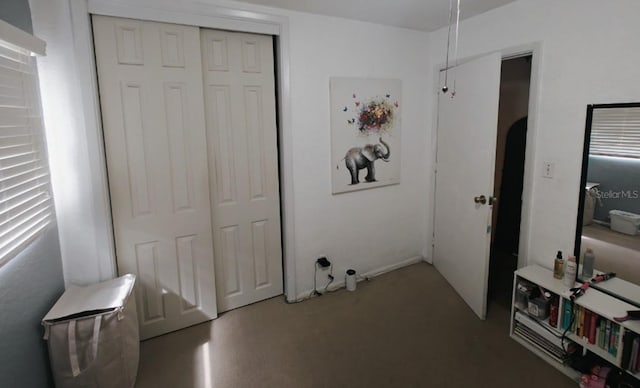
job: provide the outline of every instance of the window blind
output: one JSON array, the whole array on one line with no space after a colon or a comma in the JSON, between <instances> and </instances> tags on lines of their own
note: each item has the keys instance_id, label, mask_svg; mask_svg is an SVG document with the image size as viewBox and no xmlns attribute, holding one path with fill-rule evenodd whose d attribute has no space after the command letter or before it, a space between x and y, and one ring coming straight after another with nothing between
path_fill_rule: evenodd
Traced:
<instances>
[{"instance_id":1,"label":"window blind","mask_svg":"<svg viewBox=\"0 0 640 388\"><path fill-rule=\"evenodd\" d=\"M589 153L593 155L601 155L634 158L640 158L640 107L623 107L619 108L593 109L593 113L591 130L590 149Z\"/></svg>"},{"instance_id":2,"label":"window blind","mask_svg":"<svg viewBox=\"0 0 640 388\"><path fill-rule=\"evenodd\" d=\"M53 218L53 210L50 192L50 184L40 99L35 61L30 51L7 42L0 37L0 265L8 260L44 231Z\"/></svg>"}]
</instances>

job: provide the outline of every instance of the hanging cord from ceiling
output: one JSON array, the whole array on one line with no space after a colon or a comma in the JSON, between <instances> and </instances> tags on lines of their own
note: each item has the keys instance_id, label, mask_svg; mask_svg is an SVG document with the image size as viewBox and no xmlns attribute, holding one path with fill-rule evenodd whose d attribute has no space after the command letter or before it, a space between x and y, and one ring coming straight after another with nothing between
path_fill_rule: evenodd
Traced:
<instances>
[{"instance_id":1,"label":"hanging cord from ceiling","mask_svg":"<svg viewBox=\"0 0 640 388\"><path fill-rule=\"evenodd\" d=\"M455 72L457 72L458 60L459 33L460 15L460 0L457 0L456 26L455 33L455 42L454 61L455 65L453 85L452 98L456 95L456 79Z\"/></svg>"},{"instance_id":2,"label":"hanging cord from ceiling","mask_svg":"<svg viewBox=\"0 0 640 388\"><path fill-rule=\"evenodd\" d=\"M453 11L453 0L450 0L449 15L448 31L447 38L446 59L445 66L445 74L444 87L443 85L442 90L445 94L448 90L448 77L449 63L450 43L452 23Z\"/></svg>"},{"instance_id":3,"label":"hanging cord from ceiling","mask_svg":"<svg viewBox=\"0 0 640 388\"><path fill-rule=\"evenodd\" d=\"M453 3L454 0L450 0L449 15L449 22L447 38L446 62L445 65L445 78L444 85L441 90L445 93L449 90L448 83L449 63L451 43L451 35L453 24L453 16L454 12ZM460 0L457 0L456 14L455 31L455 41L454 60L455 66L459 65L458 64L458 52L459 32L460 10ZM455 77L454 79L454 89L452 93L452 98L455 94Z\"/></svg>"}]
</instances>

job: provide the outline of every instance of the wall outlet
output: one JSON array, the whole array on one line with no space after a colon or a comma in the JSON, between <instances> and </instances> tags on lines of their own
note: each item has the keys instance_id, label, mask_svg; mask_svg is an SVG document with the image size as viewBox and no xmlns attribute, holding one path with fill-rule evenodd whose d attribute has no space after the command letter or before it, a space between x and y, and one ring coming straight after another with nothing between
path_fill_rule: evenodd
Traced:
<instances>
[{"instance_id":1,"label":"wall outlet","mask_svg":"<svg viewBox=\"0 0 640 388\"><path fill-rule=\"evenodd\" d=\"M326 256L322 256L318 258L317 258L316 262L319 267L323 269L328 267L331 266L331 262L328 260Z\"/></svg>"},{"instance_id":2,"label":"wall outlet","mask_svg":"<svg viewBox=\"0 0 640 388\"><path fill-rule=\"evenodd\" d=\"M553 162L544 162L543 167L543 172L542 177L552 179L554 175L555 166Z\"/></svg>"}]
</instances>

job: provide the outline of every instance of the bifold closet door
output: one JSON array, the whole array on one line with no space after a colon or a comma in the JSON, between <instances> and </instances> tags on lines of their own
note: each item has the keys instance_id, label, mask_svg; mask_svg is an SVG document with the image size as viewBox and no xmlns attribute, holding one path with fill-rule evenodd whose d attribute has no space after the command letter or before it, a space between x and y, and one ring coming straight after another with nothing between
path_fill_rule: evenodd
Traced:
<instances>
[{"instance_id":1,"label":"bifold closet door","mask_svg":"<svg viewBox=\"0 0 640 388\"><path fill-rule=\"evenodd\" d=\"M280 207L278 170L273 41L270 36L201 29L201 36L208 146L210 158L209 163L218 309L224 311L278 295L283 292L282 256L280 230Z\"/></svg>"},{"instance_id":2,"label":"bifold closet door","mask_svg":"<svg viewBox=\"0 0 640 388\"><path fill-rule=\"evenodd\" d=\"M138 278L136 294L142 338L148 338L217 317L208 171L207 145L205 127L199 28L193 27L99 16L93 16L93 26L115 239L119 274L134 273Z\"/></svg>"}]
</instances>

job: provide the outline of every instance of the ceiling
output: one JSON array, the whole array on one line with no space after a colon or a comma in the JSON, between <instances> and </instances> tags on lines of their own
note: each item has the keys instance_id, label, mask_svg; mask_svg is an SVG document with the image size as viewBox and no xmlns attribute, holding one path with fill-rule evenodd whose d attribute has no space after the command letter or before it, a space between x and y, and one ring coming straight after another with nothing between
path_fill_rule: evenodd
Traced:
<instances>
[{"instance_id":1,"label":"ceiling","mask_svg":"<svg viewBox=\"0 0 640 388\"><path fill-rule=\"evenodd\" d=\"M393 26L428 31L433 31L448 25L449 11L449 0L444 0L241 0L243 2L323 15L347 18ZM461 0L461 19L465 19L515 1L516 0Z\"/></svg>"}]
</instances>

